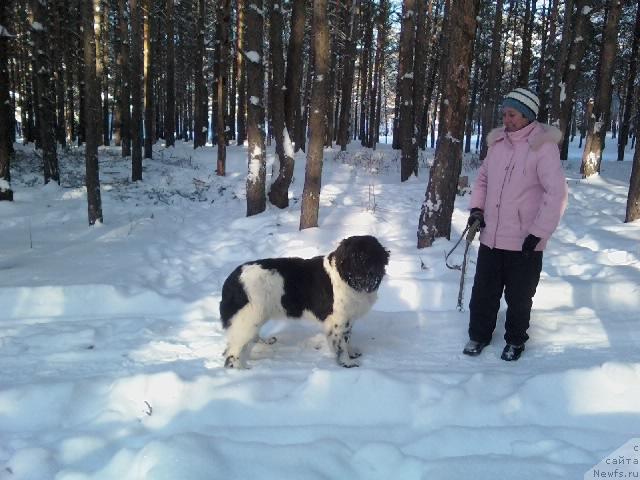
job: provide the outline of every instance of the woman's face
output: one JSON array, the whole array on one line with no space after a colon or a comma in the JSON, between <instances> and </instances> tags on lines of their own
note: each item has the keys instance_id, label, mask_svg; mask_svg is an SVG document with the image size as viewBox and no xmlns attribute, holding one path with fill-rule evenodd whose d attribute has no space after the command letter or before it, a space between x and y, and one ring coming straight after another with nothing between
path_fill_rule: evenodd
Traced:
<instances>
[{"instance_id":1,"label":"woman's face","mask_svg":"<svg viewBox=\"0 0 640 480\"><path fill-rule=\"evenodd\" d=\"M523 128L531 122L525 117L517 110L510 107L505 107L503 110L503 124L507 132L514 132L519 130Z\"/></svg>"}]
</instances>

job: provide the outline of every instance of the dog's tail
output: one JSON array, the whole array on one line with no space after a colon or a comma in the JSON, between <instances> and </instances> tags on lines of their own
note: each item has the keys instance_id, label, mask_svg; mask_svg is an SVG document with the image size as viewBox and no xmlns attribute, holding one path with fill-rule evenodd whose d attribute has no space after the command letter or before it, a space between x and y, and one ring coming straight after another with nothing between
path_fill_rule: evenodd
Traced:
<instances>
[{"instance_id":1,"label":"dog's tail","mask_svg":"<svg viewBox=\"0 0 640 480\"><path fill-rule=\"evenodd\" d=\"M225 281L223 285L221 299L219 307L220 317L224 329L228 328L231 324L233 316L242 308L249 303L249 300L242 283L239 278L242 272L242 265L233 271Z\"/></svg>"}]
</instances>

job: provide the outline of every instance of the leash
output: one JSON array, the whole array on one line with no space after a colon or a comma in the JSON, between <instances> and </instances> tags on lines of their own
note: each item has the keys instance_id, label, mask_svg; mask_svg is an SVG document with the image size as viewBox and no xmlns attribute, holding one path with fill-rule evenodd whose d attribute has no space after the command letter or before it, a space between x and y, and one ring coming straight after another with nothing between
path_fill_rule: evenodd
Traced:
<instances>
[{"instance_id":1,"label":"leash","mask_svg":"<svg viewBox=\"0 0 640 480\"><path fill-rule=\"evenodd\" d=\"M467 261L467 256L469 248L480 228L480 221L477 220L466 227L462 233L459 239L451 250L445 255L445 263L448 268L454 270L460 270L461 274L457 307L458 311L464 311L463 304L464 290L465 276ZM457 248L463 239L466 238L466 242L462 264L458 265L450 265L448 259Z\"/></svg>"}]
</instances>

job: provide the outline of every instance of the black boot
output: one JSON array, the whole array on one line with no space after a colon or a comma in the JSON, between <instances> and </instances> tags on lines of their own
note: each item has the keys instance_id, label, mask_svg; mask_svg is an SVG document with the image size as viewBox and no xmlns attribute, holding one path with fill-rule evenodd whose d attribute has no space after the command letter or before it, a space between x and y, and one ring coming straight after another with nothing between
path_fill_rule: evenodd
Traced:
<instances>
[{"instance_id":1,"label":"black boot","mask_svg":"<svg viewBox=\"0 0 640 480\"><path fill-rule=\"evenodd\" d=\"M475 356L479 355L482 351L488 344L488 342L480 342L472 340L469 340L463 349L463 353L470 356Z\"/></svg>"},{"instance_id":2,"label":"black boot","mask_svg":"<svg viewBox=\"0 0 640 480\"><path fill-rule=\"evenodd\" d=\"M520 357L525 348L524 344L519 345L507 344L504 348L501 357L502 360L509 361L517 361Z\"/></svg>"}]
</instances>

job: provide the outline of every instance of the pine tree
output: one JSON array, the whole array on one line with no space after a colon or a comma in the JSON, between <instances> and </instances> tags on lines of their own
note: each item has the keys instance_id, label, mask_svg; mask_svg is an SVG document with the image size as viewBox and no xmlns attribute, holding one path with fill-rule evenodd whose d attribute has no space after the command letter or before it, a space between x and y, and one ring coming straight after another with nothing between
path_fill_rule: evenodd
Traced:
<instances>
[{"instance_id":1,"label":"pine tree","mask_svg":"<svg viewBox=\"0 0 640 480\"><path fill-rule=\"evenodd\" d=\"M31 30L34 53L34 72L36 79L36 93L40 143L42 150L44 169L44 180L46 184L52 181L60 184L60 176L55 138L55 109L54 94L51 83L51 71L48 36L50 21L48 14L48 0L32 0L33 18L31 25Z\"/></svg>"},{"instance_id":2,"label":"pine tree","mask_svg":"<svg viewBox=\"0 0 640 480\"><path fill-rule=\"evenodd\" d=\"M142 180L142 75L143 75L141 58L142 48L142 27L141 14L139 0L129 0L129 6L131 22L131 50L130 73L132 116L130 128L131 132L132 181L138 181Z\"/></svg>"},{"instance_id":3,"label":"pine tree","mask_svg":"<svg viewBox=\"0 0 640 480\"><path fill-rule=\"evenodd\" d=\"M278 0L270 0L270 47L272 70L272 82L271 95L274 132L276 143L276 153L278 157L278 161L274 163L273 175L276 179L271 186L268 196L271 203L280 208L286 208L289 204L288 191L293 175L294 162L293 153L293 146L285 124L284 95L283 86L284 88L285 71L282 33L284 29L283 13Z\"/></svg>"},{"instance_id":4,"label":"pine tree","mask_svg":"<svg viewBox=\"0 0 640 480\"><path fill-rule=\"evenodd\" d=\"M166 0L166 21L165 25L167 46L166 51L166 87L166 105L164 127L164 132L165 144L167 147L175 145L175 133L176 127L175 123L176 111L175 86L175 32L174 9L174 0Z\"/></svg>"},{"instance_id":5,"label":"pine tree","mask_svg":"<svg viewBox=\"0 0 640 480\"><path fill-rule=\"evenodd\" d=\"M310 135L305 175L300 222L300 230L318 226L319 208L323 159L323 150L325 134L325 122L328 85L329 58L331 51L327 15L327 0L313 0L312 36L314 44L314 69L309 121Z\"/></svg>"},{"instance_id":6,"label":"pine tree","mask_svg":"<svg viewBox=\"0 0 640 480\"><path fill-rule=\"evenodd\" d=\"M461 0L451 3L447 27L448 53L450 60L443 74L446 80L440 123L447 127L440 131L433 165L431 171L424 202L421 209L417 232L418 248L430 247L436 238L443 237L450 238L451 222L458 181L462 165L462 143L469 92L470 69L472 62L473 43L477 22L476 18L479 6L479 0Z\"/></svg>"},{"instance_id":7,"label":"pine tree","mask_svg":"<svg viewBox=\"0 0 640 480\"><path fill-rule=\"evenodd\" d=\"M13 201L13 193L10 183L10 163L12 152L12 140L10 134L12 127L10 120L10 116L14 113L10 107L8 56L8 45L10 40L13 36L5 26L8 25L9 15L9 2L2 2L0 5L0 201Z\"/></svg>"},{"instance_id":8,"label":"pine tree","mask_svg":"<svg viewBox=\"0 0 640 480\"><path fill-rule=\"evenodd\" d=\"M607 10L598 70L596 93L593 110L589 118L587 137L582 159L581 172L584 178L599 173L607 126L606 118L611 107L612 85L613 70L616 56L617 38L617 32L622 6L621 0L609 0Z\"/></svg>"},{"instance_id":9,"label":"pine tree","mask_svg":"<svg viewBox=\"0 0 640 480\"><path fill-rule=\"evenodd\" d=\"M96 41L94 33L94 18L93 14L96 8L99 8L99 0L81 2L82 13L84 64L84 80L86 92L85 105L85 118L89 125L96 125L100 115L100 98L98 92L98 87L96 67ZM86 135L85 158L86 164L86 181L88 208L88 224L102 223L103 219L100 189L98 155L98 147L99 131L94 128L86 128Z\"/></svg>"},{"instance_id":10,"label":"pine tree","mask_svg":"<svg viewBox=\"0 0 640 480\"><path fill-rule=\"evenodd\" d=\"M264 120L265 116L263 82L264 76L263 53L263 35L264 13L263 0L248 0L246 12L246 48L247 86L248 102L247 106L248 172L246 187L247 193L247 217L263 212L266 208L265 184L266 178L266 162Z\"/></svg>"},{"instance_id":11,"label":"pine tree","mask_svg":"<svg viewBox=\"0 0 640 480\"><path fill-rule=\"evenodd\" d=\"M624 153L627 143L629 134L631 114L633 107L634 82L638 71L638 57L640 53L640 3L638 3L636 14L635 24L628 72L625 84L625 89L626 93L623 106L624 110L618 138L618 161L624 161Z\"/></svg>"}]
</instances>

